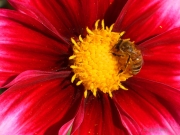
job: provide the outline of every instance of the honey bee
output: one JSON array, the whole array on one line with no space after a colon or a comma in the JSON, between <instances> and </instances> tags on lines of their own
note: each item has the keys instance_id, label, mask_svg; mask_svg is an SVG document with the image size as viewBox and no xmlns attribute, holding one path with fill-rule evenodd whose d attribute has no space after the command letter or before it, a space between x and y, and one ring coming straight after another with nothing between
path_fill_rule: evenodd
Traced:
<instances>
[{"instance_id":1,"label":"honey bee","mask_svg":"<svg viewBox=\"0 0 180 135\"><path fill-rule=\"evenodd\" d=\"M140 50L139 50L135 48L135 44L128 39L123 39L125 40L120 39L117 44L114 45L113 50L114 50L112 54L115 56L122 57L123 57L127 56L127 60L125 64L124 70L122 69L118 72L121 73L127 68L128 64L130 64L130 68L132 75L135 75L139 73L142 67L143 61L142 55Z\"/></svg>"}]
</instances>

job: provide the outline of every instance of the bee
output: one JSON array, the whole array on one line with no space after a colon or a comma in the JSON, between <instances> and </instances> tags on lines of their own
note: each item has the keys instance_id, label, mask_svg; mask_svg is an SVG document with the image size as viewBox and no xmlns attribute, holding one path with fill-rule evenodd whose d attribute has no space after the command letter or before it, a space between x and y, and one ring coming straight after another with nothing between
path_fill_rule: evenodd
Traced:
<instances>
[{"instance_id":1,"label":"bee","mask_svg":"<svg viewBox=\"0 0 180 135\"><path fill-rule=\"evenodd\" d=\"M132 75L135 75L139 73L142 67L143 62L143 58L140 50L136 49L135 46L134 42L132 42L128 39L120 39L117 44L114 45L113 50L115 50L111 53L115 56L122 57L127 57L127 59L125 65L124 70L122 69L118 72L121 73L127 68L128 64L130 64L130 68Z\"/></svg>"}]
</instances>

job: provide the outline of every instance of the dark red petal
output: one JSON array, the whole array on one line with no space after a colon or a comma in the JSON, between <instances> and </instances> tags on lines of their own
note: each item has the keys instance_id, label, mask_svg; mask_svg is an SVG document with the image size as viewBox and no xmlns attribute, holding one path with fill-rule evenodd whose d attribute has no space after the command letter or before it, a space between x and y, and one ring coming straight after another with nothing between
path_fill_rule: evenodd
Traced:
<instances>
[{"instance_id":1,"label":"dark red petal","mask_svg":"<svg viewBox=\"0 0 180 135\"><path fill-rule=\"evenodd\" d=\"M169 0L148 0L144 1L136 0L129 0L128 2L122 11L115 24L114 29L116 31L126 31L124 38L130 38L134 41L137 42L141 42L146 39L171 29L180 26L180 18L179 20L180 12L180 0L173 0L175 1Z\"/></svg>"},{"instance_id":2,"label":"dark red petal","mask_svg":"<svg viewBox=\"0 0 180 135\"><path fill-rule=\"evenodd\" d=\"M63 66L63 62L67 56L68 49L62 41L57 39L53 35L53 34L41 24L35 20L25 15L15 12L16 11L0 10L0 30L1 28L0 37L0 60L1 64L0 69L0 86L1 86L11 79L19 73L29 69L34 70L43 70L54 71L58 70Z\"/></svg>"},{"instance_id":3,"label":"dark red petal","mask_svg":"<svg viewBox=\"0 0 180 135\"><path fill-rule=\"evenodd\" d=\"M126 133L126 129L125 131L120 120L120 118L116 108L114 104L111 99L109 99L108 95L104 94L100 94L96 97L95 97L92 95L91 95L86 99L85 106L85 111L80 113L82 113L82 117L84 115L83 121L79 128L78 129L73 135L97 135L95 134L102 135L122 135ZM77 125L73 125L73 127Z\"/></svg>"},{"instance_id":4,"label":"dark red petal","mask_svg":"<svg viewBox=\"0 0 180 135\"><path fill-rule=\"evenodd\" d=\"M105 25L109 26L113 24L113 22L114 24L121 11L124 6L128 0L110 0L111 2L111 4L106 11L104 19L105 21ZM107 0L102 0L103 2L105 1L109 1Z\"/></svg>"},{"instance_id":5,"label":"dark red petal","mask_svg":"<svg viewBox=\"0 0 180 135\"><path fill-rule=\"evenodd\" d=\"M41 22L48 28L53 31L58 35L60 33L64 36L69 38L76 35L82 34L85 30L86 26L92 27L97 19L101 19L104 18L105 13L109 7L114 1L115 0L64 0L56 1L54 0L50 1L38 0L40 1L32 0L29 1L25 0L18 0L20 1L13 0L9 0L10 3L18 10L32 17ZM120 0L119 4L123 3L122 6L125 0Z\"/></svg>"},{"instance_id":6,"label":"dark red petal","mask_svg":"<svg viewBox=\"0 0 180 135\"><path fill-rule=\"evenodd\" d=\"M173 87L180 89L180 41L180 28L176 28L163 34L149 40L143 43L138 46L142 51L144 56L144 63L142 69L138 75L136 76L143 78L164 83Z\"/></svg>"},{"instance_id":7,"label":"dark red petal","mask_svg":"<svg viewBox=\"0 0 180 135\"><path fill-rule=\"evenodd\" d=\"M145 80L131 79L128 82L128 86L129 90L127 91L120 91L114 92L113 97L120 114L121 114L122 120L123 125L126 127L130 134L134 135L135 134L141 134L156 135L154 134L173 135L178 134L180 131L179 119L180 117L176 115L180 113L180 101L178 100L180 96L180 92L172 88L162 84ZM172 105L173 111L169 110Z\"/></svg>"},{"instance_id":8,"label":"dark red petal","mask_svg":"<svg viewBox=\"0 0 180 135\"><path fill-rule=\"evenodd\" d=\"M64 124L75 116L80 104L82 97L82 93L76 91L69 80L66 79L69 77L70 72L49 73L45 72L39 72L35 71L33 75L32 70L28 77L21 78L21 81L18 81L15 83L6 91L0 96L0 126L0 130L2 135L13 135L38 134L43 135L57 134L60 127L64 125ZM28 74L27 72L23 74Z\"/></svg>"}]
</instances>

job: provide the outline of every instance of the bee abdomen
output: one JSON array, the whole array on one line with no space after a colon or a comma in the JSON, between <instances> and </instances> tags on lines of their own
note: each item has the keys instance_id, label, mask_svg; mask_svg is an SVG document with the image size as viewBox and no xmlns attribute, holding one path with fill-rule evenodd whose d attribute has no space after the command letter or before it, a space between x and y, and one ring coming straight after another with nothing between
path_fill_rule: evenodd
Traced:
<instances>
[{"instance_id":1,"label":"bee abdomen","mask_svg":"<svg viewBox=\"0 0 180 135\"><path fill-rule=\"evenodd\" d=\"M132 71L133 75L135 75L140 72L142 65L142 60L137 60L139 61L134 61L133 65L132 66Z\"/></svg>"}]
</instances>

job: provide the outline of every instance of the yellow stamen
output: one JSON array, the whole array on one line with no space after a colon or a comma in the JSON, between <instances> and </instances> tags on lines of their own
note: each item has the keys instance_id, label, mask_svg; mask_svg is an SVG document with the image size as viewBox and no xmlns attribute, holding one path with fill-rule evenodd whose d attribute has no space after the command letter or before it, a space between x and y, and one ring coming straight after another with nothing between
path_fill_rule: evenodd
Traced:
<instances>
[{"instance_id":1,"label":"yellow stamen","mask_svg":"<svg viewBox=\"0 0 180 135\"><path fill-rule=\"evenodd\" d=\"M97 90L95 89L93 90L93 94L96 98L96 96L97 92L96 94Z\"/></svg>"},{"instance_id":2,"label":"yellow stamen","mask_svg":"<svg viewBox=\"0 0 180 135\"><path fill-rule=\"evenodd\" d=\"M129 90L121 84L119 84L119 87L124 90Z\"/></svg>"},{"instance_id":3,"label":"yellow stamen","mask_svg":"<svg viewBox=\"0 0 180 135\"><path fill-rule=\"evenodd\" d=\"M110 97L112 98L112 92L110 91L108 92Z\"/></svg>"},{"instance_id":4,"label":"yellow stamen","mask_svg":"<svg viewBox=\"0 0 180 135\"><path fill-rule=\"evenodd\" d=\"M76 53L79 53L79 50L74 49L75 54Z\"/></svg>"},{"instance_id":5,"label":"yellow stamen","mask_svg":"<svg viewBox=\"0 0 180 135\"><path fill-rule=\"evenodd\" d=\"M107 25L106 28L107 32L109 29L109 27Z\"/></svg>"},{"instance_id":6,"label":"yellow stamen","mask_svg":"<svg viewBox=\"0 0 180 135\"><path fill-rule=\"evenodd\" d=\"M99 29L98 28L98 24L100 20L97 20L95 23L95 30Z\"/></svg>"},{"instance_id":7,"label":"yellow stamen","mask_svg":"<svg viewBox=\"0 0 180 135\"><path fill-rule=\"evenodd\" d=\"M126 38L128 39L124 39L124 41L130 41L130 38Z\"/></svg>"},{"instance_id":8,"label":"yellow stamen","mask_svg":"<svg viewBox=\"0 0 180 135\"><path fill-rule=\"evenodd\" d=\"M124 35L125 33L125 31L124 31L120 33L120 37Z\"/></svg>"},{"instance_id":9,"label":"yellow stamen","mask_svg":"<svg viewBox=\"0 0 180 135\"><path fill-rule=\"evenodd\" d=\"M88 34L94 35L94 33L87 27L86 26L86 30Z\"/></svg>"},{"instance_id":10,"label":"yellow stamen","mask_svg":"<svg viewBox=\"0 0 180 135\"><path fill-rule=\"evenodd\" d=\"M101 21L102 30L104 30L104 20Z\"/></svg>"},{"instance_id":11,"label":"yellow stamen","mask_svg":"<svg viewBox=\"0 0 180 135\"><path fill-rule=\"evenodd\" d=\"M76 77L76 74L74 74L71 79L72 84L73 83Z\"/></svg>"},{"instance_id":12,"label":"yellow stamen","mask_svg":"<svg viewBox=\"0 0 180 135\"><path fill-rule=\"evenodd\" d=\"M87 26L86 30L88 34L83 39L80 34L78 42L71 38L71 42L74 44L73 50L73 54L68 58L74 63L69 67L73 69L74 74L71 79L72 84L76 78L77 81L75 81L77 86L82 85L84 86L84 97L87 98L87 91L90 90L96 98L98 90L104 92L102 93L107 93L112 98L113 94L112 92L120 89L125 90L129 90L121 84L125 81L131 77L138 72L137 70L133 71L133 61L131 58L131 52L125 52L118 50L121 42L127 42L131 47L136 51L134 43L129 40L131 39L124 39L120 38L124 35L124 31L119 33L117 32L112 32L114 24L109 27L106 26L106 30L105 27L104 20L101 21L101 28L98 27L99 21L98 19L95 23L95 30L90 30ZM140 52L138 49L138 55ZM135 63L137 67L138 63ZM141 68L140 66L136 68Z\"/></svg>"},{"instance_id":13,"label":"yellow stamen","mask_svg":"<svg viewBox=\"0 0 180 135\"><path fill-rule=\"evenodd\" d=\"M73 59L77 56L73 55L69 57L69 60Z\"/></svg>"},{"instance_id":14,"label":"yellow stamen","mask_svg":"<svg viewBox=\"0 0 180 135\"><path fill-rule=\"evenodd\" d=\"M71 65L70 68L74 69L78 68L78 66Z\"/></svg>"},{"instance_id":15,"label":"yellow stamen","mask_svg":"<svg viewBox=\"0 0 180 135\"><path fill-rule=\"evenodd\" d=\"M85 90L84 92L84 96L86 99L87 95L87 90Z\"/></svg>"},{"instance_id":16,"label":"yellow stamen","mask_svg":"<svg viewBox=\"0 0 180 135\"><path fill-rule=\"evenodd\" d=\"M71 42L75 45L77 45L76 41L72 38L71 37Z\"/></svg>"},{"instance_id":17,"label":"yellow stamen","mask_svg":"<svg viewBox=\"0 0 180 135\"><path fill-rule=\"evenodd\" d=\"M80 49L80 48L76 42L72 37L71 40L71 41L78 50Z\"/></svg>"},{"instance_id":18,"label":"yellow stamen","mask_svg":"<svg viewBox=\"0 0 180 135\"><path fill-rule=\"evenodd\" d=\"M114 24L113 23L110 27L109 31L111 32L113 28ZM122 36L121 34L120 36Z\"/></svg>"},{"instance_id":19,"label":"yellow stamen","mask_svg":"<svg viewBox=\"0 0 180 135\"><path fill-rule=\"evenodd\" d=\"M84 81L79 81L75 84L78 86Z\"/></svg>"},{"instance_id":20,"label":"yellow stamen","mask_svg":"<svg viewBox=\"0 0 180 135\"><path fill-rule=\"evenodd\" d=\"M82 35L79 35L79 39L82 43L83 41L83 40L81 36Z\"/></svg>"}]
</instances>

